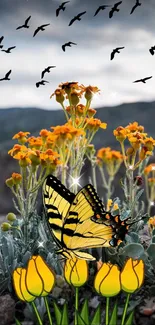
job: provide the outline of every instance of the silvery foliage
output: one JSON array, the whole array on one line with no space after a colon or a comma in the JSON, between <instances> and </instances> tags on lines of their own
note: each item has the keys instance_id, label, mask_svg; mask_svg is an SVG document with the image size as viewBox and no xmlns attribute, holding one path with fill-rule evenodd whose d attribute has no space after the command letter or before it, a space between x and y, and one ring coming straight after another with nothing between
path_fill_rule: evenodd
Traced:
<instances>
[{"instance_id":1,"label":"silvery foliage","mask_svg":"<svg viewBox=\"0 0 155 325\"><path fill-rule=\"evenodd\" d=\"M55 252L56 250L56 245L52 238L44 217L44 215L42 219L35 212L29 216L29 220L27 228L28 229L27 236L27 240L25 239L23 234L24 224L24 220L21 218L17 218L12 224L13 227L20 227L21 231L14 228L10 231L6 232L0 231L0 294L7 289L12 292L12 273L15 268L20 267L27 267L27 263L29 259L33 255L41 255L46 261L49 266L58 274L62 273L61 265Z\"/></svg>"}]
</instances>

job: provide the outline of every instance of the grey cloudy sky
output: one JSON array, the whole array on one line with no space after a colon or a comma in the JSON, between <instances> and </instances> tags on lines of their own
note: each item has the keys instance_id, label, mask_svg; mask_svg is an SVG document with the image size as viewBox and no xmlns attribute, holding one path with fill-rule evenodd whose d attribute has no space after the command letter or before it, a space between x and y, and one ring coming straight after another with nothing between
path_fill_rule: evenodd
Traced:
<instances>
[{"instance_id":1,"label":"grey cloudy sky","mask_svg":"<svg viewBox=\"0 0 155 325\"><path fill-rule=\"evenodd\" d=\"M102 11L95 17L93 16L98 6L103 4L112 5L118 0L70 0L70 3L66 4L66 10L60 14L57 18L55 14L56 8L61 4L62 0L0 0L0 36L4 35L4 39L3 44L5 48L16 45L16 49L14 49L10 55L0 51L0 79L4 76L6 72L12 69L11 80L0 82L0 108L16 106L24 107L31 106L51 109L54 108L59 108L59 104L53 99L49 100L50 95L57 87L59 83L67 81L77 81L85 85L97 85L101 90L101 95L95 97L93 103L92 107L109 106L127 102L144 101L150 101L155 100L155 76L154 72L155 64L155 56L151 56L148 49L155 44L155 0L140 0L142 5L136 9L134 13L130 16L130 12L136 0L123 0L120 6L120 13L114 13L113 19L109 19L109 9ZM56 65L56 68L51 70L51 73L45 75L44 79L50 82L44 86L40 86L37 90L35 83L40 80L41 71L49 65ZM68 26L70 20L78 13L86 10L87 12L80 22L75 22L72 26ZM40 32L33 38L34 31L40 24L50 23L45 32ZM121 53L116 55L114 60L110 61L110 54L113 49L120 46L125 46ZM31 14L30 28L26 29L16 30L16 27L23 24L25 20ZM61 45L69 41L77 43L77 45L70 48L66 48L66 52L62 52ZM134 85L133 81L148 76L154 76L145 84L139 83Z\"/></svg>"}]
</instances>

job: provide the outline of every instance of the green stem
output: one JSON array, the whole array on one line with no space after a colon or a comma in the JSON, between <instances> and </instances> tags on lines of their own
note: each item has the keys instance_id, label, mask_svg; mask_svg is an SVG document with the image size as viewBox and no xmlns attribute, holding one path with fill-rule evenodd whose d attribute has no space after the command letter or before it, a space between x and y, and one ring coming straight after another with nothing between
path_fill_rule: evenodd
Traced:
<instances>
[{"instance_id":1,"label":"green stem","mask_svg":"<svg viewBox=\"0 0 155 325\"><path fill-rule=\"evenodd\" d=\"M33 308L35 314L39 325L43 325L40 315L34 302L31 302L31 304Z\"/></svg>"},{"instance_id":2,"label":"green stem","mask_svg":"<svg viewBox=\"0 0 155 325\"><path fill-rule=\"evenodd\" d=\"M106 325L110 324L109 323L109 307L110 297L106 297Z\"/></svg>"},{"instance_id":3,"label":"green stem","mask_svg":"<svg viewBox=\"0 0 155 325\"><path fill-rule=\"evenodd\" d=\"M111 191L112 193L111 185L114 178L113 176L109 176L108 185L107 199L107 204L108 202L108 201L111 197Z\"/></svg>"},{"instance_id":4,"label":"green stem","mask_svg":"<svg viewBox=\"0 0 155 325\"><path fill-rule=\"evenodd\" d=\"M67 120L68 122L69 118L67 112L63 103L61 103L61 105L65 114Z\"/></svg>"},{"instance_id":5,"label":"green stem","mask_svg":"<svg viewBox=\"0 0 155 325\"><path fill-rule=\"evenodd\" d=\"M49 324L52 325L53 324L51 316L48 302L47 297L44 297L44 302L46 307L47 315L48 313Z\"/></svg>"},{"instance_id":6,"label":"green stem","mask_svg":"<svg viewBox=\"0 0 155 325\"><path fill-rule=\"evenodd\" d=\"M78 310L78 305L79 291L78 292L79 288L77 286L75 289L75 324L73 325L78 325L78 318L77 314Z\"/></svg>"},{"instance_id":7,"label":"green stem","mask_svg":"<svg viewBox=\"0 0 155 325\"><path fill-rule=\"evenodd\" d=\"M96 190L97 190L96 174L96 162L95 161L91 161L92 167L92 171L93 185Z\"/></svg>"},{"instance_id":8,"label":"green stem","mask_svg":"<svg viewBox=\"0 0 155 325\"><path fill-rule=\"evenodd\" d=\"M122 318L121 325L124 325L126 315L129 302L130 297L130 293L128 293L127 296L124 308Z\"/></svg>"}]
</instances>

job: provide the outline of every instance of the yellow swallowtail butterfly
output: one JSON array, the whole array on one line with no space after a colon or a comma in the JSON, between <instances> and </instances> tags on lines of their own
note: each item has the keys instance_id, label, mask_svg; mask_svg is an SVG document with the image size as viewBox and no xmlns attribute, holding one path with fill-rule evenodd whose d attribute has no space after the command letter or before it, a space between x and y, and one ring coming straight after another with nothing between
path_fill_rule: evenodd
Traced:
<instances>
[{"instance_id":1,"label":"yellow swallowtail butterfly","mask_svg":"<svg viewBox=\"0 0 155 325\"><path fill-rule=\"evenodd\" d=\"M127 231L128 227L125 221L121 221L119 216L114 217L110 213L105 211L104 207L93 186L89 184L82 188L76 195L68 190L55 176L49 175L45 180L43 187L43 195L44 207L47 209L46 214L46 219L54 239L60 248L57 252L64 256L66 258L76 257L81 259L92 260L96 260L92 255L82 251L84 249L98 247L105 247L116 246L119 242L123 240Z\"/></svg>"}]
</instances>

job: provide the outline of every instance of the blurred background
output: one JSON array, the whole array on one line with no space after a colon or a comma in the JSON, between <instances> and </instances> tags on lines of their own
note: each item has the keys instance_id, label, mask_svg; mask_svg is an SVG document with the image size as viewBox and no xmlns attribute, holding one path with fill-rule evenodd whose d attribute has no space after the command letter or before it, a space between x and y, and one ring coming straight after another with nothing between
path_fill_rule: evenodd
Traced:
<instances>
[{"instance_id":1,"label":"blurred background","mask_svg":"<svg viewBox=\"0 0 155 325\"><path fill-rule=\"evenodd\" d=\"M16 143L12 138L14 134L20 131L29 131L31 135L38 136L41 129L60 124L65 122L64 114L59 105L54 98L50 99L51 95L61 82L72 81L77 81L81 84L96 86L101 90L100 95L95 95L91 107L97 109L97 117L108 124L107 130L98 131L93 142L97 150L102 147L109 146L113 149L119 150L119 144L113 136L113 130L120 125L125 126L129 123L136 121L145 127L145 131L155 139L155 77L154 73L155 61L155 56L150 54L149 49L155 45L155 38L154 34L155 26L154 16L155 12L155 0L141 0L141 5L130 15L131 10L136 0L123 0L119 7L120 11L114 13L113 17L109 19L109 8L101 11L94 17L95 12L100 5L114 6L113 0L102 1L98 0L71 0L65 5L67 9L56 17L56 10L62 2L58 0L0 0L0 37L4 36L2 43L4 50L12 46L16 46L10 54L0 51L0 79L11 69L10 81L0 81L0 215L4 215L13 210L12 196L11 191L5 186L5 180L14 172L18 172L18 163L10 157L7 152ZM50 82L36 89L36 82L41 81L41 72L49 65L57 66L49 74L45 74L44 79ZM91 173L89 164L86 160L82 182L84 186L89 180ZM118 181L123 175L123 168L121 168L117 176L114 195L121 196L122 192ZM68 26L71 19L79 13L86 10L86 14L82 16L81 21L76 21L73 25ZM43 24L50 24L44 32L40 32L33 38L33 34L36 28ZM125 47L120 54L116 54L111 62L110 57L111 51L117 47ZM15 30L18 26L24 24L25 19L31 15L28 29ZM77 43L63 52L61 46L68 41ZM146 83L133 83L134 80L152 76ZM97 179L99 194L102 195L102 190L98 173ZM152 156L151 162L155 160Z\"/></svg>"}]
</instances>

